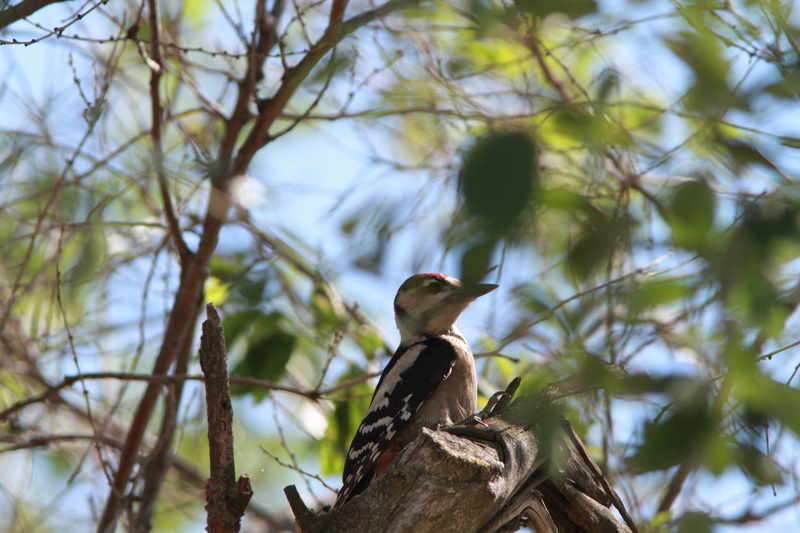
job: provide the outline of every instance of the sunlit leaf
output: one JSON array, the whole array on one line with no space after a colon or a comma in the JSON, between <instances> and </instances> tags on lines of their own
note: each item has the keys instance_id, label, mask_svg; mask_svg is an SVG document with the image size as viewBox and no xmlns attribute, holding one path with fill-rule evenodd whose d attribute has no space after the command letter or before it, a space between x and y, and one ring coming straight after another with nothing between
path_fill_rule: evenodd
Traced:
<instances>
[{"instance_id":1,"label":"sunlit leaf","mask_svg":"<svg viewBox=\"0 0 800 533\"><path fill-rule=\"evenodd\" d=\"M206 280L204 288L205 300L218 306L224 303L227 299L230 287L230 283L221 282L218 278L211 276Z\"/></svg>"}]
</instances>

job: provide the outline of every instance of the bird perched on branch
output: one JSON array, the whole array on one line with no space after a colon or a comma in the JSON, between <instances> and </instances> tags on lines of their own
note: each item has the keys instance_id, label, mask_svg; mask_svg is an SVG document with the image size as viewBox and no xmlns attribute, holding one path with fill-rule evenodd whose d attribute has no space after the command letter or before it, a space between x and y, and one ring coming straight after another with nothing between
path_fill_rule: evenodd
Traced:
<instances>
[{"instance_id":1,"label":"bird perched on branch","mask_svg":"<svg viewBox=\"0 0 800 533\"><path fill-rule=\"evenodd\" d=\"M401 335L400 345L382 373L368 410L350 446L343 473L343 486L338 495L334 508L338 508L366 489L400 452L404 447L412 442L424 427L432 428L453 424L474 415L477 409L477 384L475 364L469 345L456 327L457 318L475 299L497 288L494 284L465 284L454 278L436 273L413 275L401 285L394 301L396 323Z\"/></svg>"}]
</instances>

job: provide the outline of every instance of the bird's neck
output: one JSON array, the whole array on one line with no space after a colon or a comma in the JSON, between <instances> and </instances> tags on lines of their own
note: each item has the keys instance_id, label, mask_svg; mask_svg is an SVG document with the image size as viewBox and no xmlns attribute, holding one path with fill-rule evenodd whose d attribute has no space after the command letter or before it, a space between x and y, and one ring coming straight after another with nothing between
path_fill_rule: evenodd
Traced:
<instances>
[{"instance_id":1,"label":"bird's neck","mask_svg":"<svg viewBox=\"0 0 800 533\"><path fill-rule=\"evenodd\" d=\"M400 346L407 346L423 342L427 339L432 337L451 336L457 337L463 340L463 336L457 327L456 323L452 323L449 328L441 328L430 330L414 331L399 325L399 329L401 335Z\"/></svg>"}]
</instances>

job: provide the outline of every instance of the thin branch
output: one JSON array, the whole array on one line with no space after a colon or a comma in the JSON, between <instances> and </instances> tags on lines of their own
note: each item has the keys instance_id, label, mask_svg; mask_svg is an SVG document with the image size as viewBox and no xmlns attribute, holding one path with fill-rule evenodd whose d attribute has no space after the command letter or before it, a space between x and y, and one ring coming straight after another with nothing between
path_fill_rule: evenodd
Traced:
<instances>
[{"instance_id":1,"label":"thin branch","mask_svg":"<svg viewBox=\"0 0 800 533\"><path fill-rule=\"evenodd\" d=\"M56 277L56 297L58 306L66 334L71 354L77 373L78 382L80 382L88 420L95 436L94 445L100 464L103 465L103 473L109 482L112 476L103 457L102 450L100 444L99 435L92 411L89 393L84 380L82 374L71 328L63 302L61 286L62 284L60 262L62 253L63 229L59 232L58 247L58 256L55 261Z\"/></svg>"},{"instance_id":2,"label":"thin branch","mask_svg":"<svg viewBox=\"0 0 800 533\"><path fill-rule=\"evenodd\" d=\"M171 460L171 449L177 424L177 413L178 407L181 403L184 386L184 380L176 380L168 390L165 408L158 440L155 447L151 452L142 471L144 482L133 531L149 531L162 485L168 472ZM174 371L178 375L186 374L191 356L193 344L191 337L186 337L179 353ZM191 321L196 323L201 311L202 306L199 301Z\"/></svg>"},{"instance_id":3,"label":"thin branch","mask_svg":"<svg viewBox=\"0 0 800 533\"><path fill-rule=\"evenodd\" d=\"M499 351L515 340L522 333L542 322L548 319L559 309L571 302L578 299L629 279L645 273L670 257L673 252L670 252L646 265L614 279L575 294L559 302L534 320L526 322L514 328L512 332L506 335L500 342L494 350Z\"/></svg>"},{"instance_id":4,"label":"thin branch","mask_svg":"<svg viewBox=\"0 0 800 533\"><path fill-rule=\"evenodd\" d=\"M756 361L760 362L766 359L770 359L774 356L778 354L788 350L799 345L800 345L800 339L790 344L766 354L756 358Z\"/></svg>"},{"instance_id":5,"label":"thin branch","mask_svg":"<svg viewBox=\"0 0 800 533\"><path fill-rule=\"evenodd\" d=\"M69 0L22 0L16 4L0 12L0 30L12 24L33 14L39 10L52 4L64 2Z\"/></svg>"},{"instance_id":6,"label":"thin branch","mask_svg":"<svg viewBox=\"0 0 800 533\"><path fill-rule=\"evenodd\" d=\"M151 75L149 84L151 109L151 127L150 132L153 148L153 160L158 180L164 208L164 213L173 243L178 253L182 264L187 262L190 258L190 252L184 240L169 192L164 164L164 155L161 134L162 136L164 110L161 104L159 88L161 76L164 66L160 41L161 29L161 23L158 2L154 0L148 0L149 27L152 38L149 44L149 59L141 42L139 48L141 55L150 69Z\"/></svg>"},{"instance_id":7,"label":"thin branch","mask_svg":"<svg viewBox=\"0 0 800 533\"><path fill-rule=\"evenodd\" d=\"M306 478L310 478L317 481L326 488L335 493L339 492L338 491L326 483L320 476L304 470L293 460L294 464L290 464L283 461L260 445L259 447L263 453L269 457L279 465L279 466L290 469L297 472Z\"/></svg>"},{"instance_id":8,"label":"thin branch","mask_svg":"<svg viewBox=\"0 0 800 533\"><path fill-rule=\"evenodd\" d=\"M218 154L216 174L211 176L213 184L225 179L226 173L229 177L237 174L231 173L229 169L237 141L242 129L252 118L249 108L253 97L258 79L261 74L263 63L266 59L268 53L279 41L277 27L285 5L285 0L276 0L269 15L265 11L265 0L259 0L256 6L256 30L251 40L247 58L246 74L237 84L239 89L236 103L230 118L225 124L225 130ZM220 182L219 187L224 190L226 185Z\"/></svg>"},{"instance_id":9,"label":"thin branch","mask_svg":"<svg viewBox=\"0 0 800 533\"><path fill-rule=\"evenodd\" d=\"M259 114L252 129L239 150L232 164L232 175L239 175L245 172L256 152L270 140L268 133L269 129L301 84L324 56L345 37L366 24L399 10L418 4L420 0L391 0L373 9L366 11L347 20L338 25L330 24L321 38L296 65L285 72L281 84L270 99L259 101ZM345 4L340 1L342 11Z\"/></svg>"},{"instance_id":10,"label":"thin branch","mask_svg":"<svg viewBox=\"0 0 800 533\"><path fill-rule=\"evenodd\" d=\"M5 422L12 415L30 405L47 401L58 397L58 392L82 380L95 380L112 379L124 381L137 381L165 385L187 381L204 381L204 377L200 375L188 375L184 374L172 375L157 375L116 372L98 372L72 376L66 376L63 380L56 384L48 386L47 390L36 396L31 397L17 403L0 412L0 422ZM381 372L372 372L325 389L315 390L305 390L272 382L250 377L229 377L230 384L246 385L273 391L289 393L315 401L325 399L337 392L347 389L379 376Z\"/></svg>"}]
</instances>

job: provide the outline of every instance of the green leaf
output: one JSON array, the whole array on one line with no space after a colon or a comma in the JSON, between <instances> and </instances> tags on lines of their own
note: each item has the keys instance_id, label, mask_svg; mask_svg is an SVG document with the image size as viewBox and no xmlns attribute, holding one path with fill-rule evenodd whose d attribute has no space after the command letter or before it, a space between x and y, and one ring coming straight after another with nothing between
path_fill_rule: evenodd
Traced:
<instances>
[{"instance_id":1,"label":"green leaf","mask_svg":"<svg viewBox=\"0 0 800 533\"><path fill-rule=\"evenodd\" d=\"M741 445L739 448L739 459L738 463L742 470L753 480L759 485L783 484L784 480L781 470L775 462L769 457L751 445Z\"/></svg>"},{"instance_id":2,"label":"green leaf","mask_svg":"<svg viewBox=\"0 0 800 533\"><path fill-rule=\"evenodd\" d=\"M373 328L366 328L358 327L355 332L358 344L364 354L365 354L369 357L375 354L385 346L382 338Z\"/></svg>"},{"instance_id":3,"label":"green leaf","mask_svg":"<svg viewBox=\"0 0 800 533\"><path fill-rule=\"evenodd\" d=\"M754 366L750 372L746 371L737 372L734 393L743 403L748 417L757 420L762 420L772 419L777 420L800 437L800 391L785 384L776 382L760 373Z\"/></svg>"},{"instance_id":4,"label":"green leaf","mask_svg":"<svg viewBox=\"0 0 800 533\"><path fill-rule=\"evenodd\" d=\"M222 325L225 333L226 342L230 347L243 332L251 327L257 319L264 316L263 312L257 309L250 309L225 315L222 321Z\"/></svg>"},{"instance_id":5,"label":"green leaf","mask_svg":"<svg viewBox=\"0 0 800 533\"><path fill-rule=\"evenodd\" d=\"M696 180L681 184L677 189L665 217L672 230L673 242L678 246L690 249L700 249L705 246L708 234L713 223L715 208L715 197L713 192L705 181Z\"/></svg>"},{"instance_id":6,"label":"green leaf","mask_svg":"<svg viewBox=\"0 0 800 533\"><path fill-rule=\"evenodd\" d=\"M630 134L620 128L601 114L597 113L592 114L581 108L574 106L564 106L554 113L552 117L554 132L571 140L575 143L597 146L618 145L628 145L631 141Z\"/></svg>"},{"instance_id":7,"label":"green leaf","mask_svg":"<svg viewBox=\"0 0 800 533\"><path fill-rule=\"evenodd\" d=\"M637 287L630 298L629 304L631 313L636 314L648 308L655 307L667 304L675 300L689 296L693 293L693 289L684 282L677 280L662 280L643 284Z\"/></svg>"},{"instance_id":8,"label":"green leaf","mask_svg":"<svg viewBox=\"0 0 800 533\"><path fill-rule=\"evenodd\" d=\"M583 211L590 209L584 198L565 187L549 189L540 191L538 198L541 204L552 209L559 209L569 211Z\"/></svg>"},{"instance_id":9,"label":"green leaf","mask_svg":"<svg viewBox=\"0 0 800 533\"><path fill-rule=\"evenodd\" d=\"M317 285L312 292L310 300L311 306L314 316L314 322L315 328L319 331L327 332L339 326L339 318L326 290L321 286Z\"/></svg>"},{"instance_id":10,"label":"green leaf","mask_svg":"<svg viewBox=\"0 0 800 533\"><path fill-rule=\"evenodd\" d=\"M503 231L513 224L529 202L536 175L536 150L533 143L528 136L522 133L509 133L491 134L479 139L465 159L460 176L461 191L470 211L488 222L490 229L496 232Z\"/></svg>"},{"instance_id":11,"label":"green leaf","mask_svg":"<svg viewBox=\"0 0 800 533\"><path fill-rule=\"evenodd\" d=\"M295 335L283 329L280 323L283 317L280 313L275 312L260 317L253 322L253 329L247 339L248 345L244 358L237 365L231 373L232 375L249 377L272 382L279 381L283 374L294 349L297 339ZM238 395L251 392L258 401L267 393L264 389L239 385L232 388L232 393Z\"/></svg>"},{"instance_id":12,"label":"green leaf","mask_svg":"<svg viewBox=\"0 0 800 533\"><path fill-rule=\"evenodd\" d=\"M461 261L461 271L460 278L466 286L476 284L489 272L489 262L495 246L493 242L483 242L472 247L463 254Z\"/></svg>"},{"instance_id":13,"label":"green leaf","mask_svg":"<svg viewBox=\"0 0 800 533\"><path fill-rule=\"evenodd\" d=\"M344 459L350 444L361 421L369 406L372 394L372 387L367 383L363 383L351 388L347 391L348 401L337 402L326 429L325 437L320 448L320 467L323 475L337 474L342 472L344 465ZM349 373L340 380L340 383L356 377L355 373Z\"/></svg>"},{"instance_id":14,"label":"green leaf","mask_svg":"<svg viewBox=\"0 0 800 533\"><path fill-rule=\"evenodd\" d=\"M688 93L685 101L687 108L704 113L711 113L733 106L747 108L747 102L731 90L727 83L727 75L730 69L730 65L723 57L723 52L718 38L706 30L700 21L697 32L681 32L678 39L667 39L666 41L673 53L681 59L693 71L695 78L695 83Z\"/></svg>"},{"instance_id":15,"label":"green leaf","mask_svg":"<svg viewBox=\"0 0 800 533\"><path fill-rule=\"evenodd\" d=\"M761 90L766 91L779 98L792 100L793 102L800 94L800 73L791 70L782 72L784 77L779 81L768 85Z\"/></svg>"},{"instance_id":16,"label":"green leaf","mask_svg":"<svg viewBox=\"0 0 800 533\"><path fill-rule=\"evenodd\" d=\"M769 337L779 334L791 310L787 303L778 298L779 291L776 284L780 281L773 276L777 266L793 258L787 252L797 254L800 237L800 209L797 205L782 198L767 197L745 207L744 216L725 248L724 254L719 262L720 277L726 306L749 325L762 328L761 334Z\"/></svg>"},{"instance_id":17,"label":"green leaf","mask_svg":"<svg viewBox=\"0 0 800 533\"><path fill-rule=\"evenodd\" d=\"M346 50L342 48L336 48L331 56L330 60L316 67L309 76L308 81L313 84L326 82L351 67L354 61L354 57Z\"/></svg>"},{"instance_id":18,"label":"green leaf","mask_svg":"<svg viewBox=\"0 0 800 533\"><path fill-rule=\"evenodd\" d=\"M800 149L800 138L794 137L783 136L779 138L782 145L786 146L791 148Z\"/></svg>"},{"instance_id":19,"label":"green leaf","mask_svg":"<svg viewBox=\"0 0 800 533\"><path fill-rule=\"evenodd\" d=\"M756 147L749 143L737 140L720 139L720 141L730 155L730 157L735 172L740 172L745 166L754 165L762 165L769 168L775 168L775 165L760 152Z\"/></svg>"},{"instance_id":20,"label":"green leaf","mask_svg":"<svg viewBox=\"0 0 800 533\"><path fill-rule=\"evenodd\" d=\"M233 287L237 294L241 296L244 301L251 305L256 305L263 301L264 292L267 281L265 274L258 277L249 275L243 279L235 283Z\"/></svg>"},{"instance_id":21,"label":"green leaf","mask_svg":"<svg viewBox=\"0 0 800 533\"><path fill-rule=\"evenodd\" d=\"M215 277L224 282L231 282L236 280L241 277L243 269L239 258L228 256L213 255L210 264L210 272L211 276Z\"/></svg>"},{"instance_id":22,"label":"green leaf","mask_svg":"<svg viewBox=\"0 0 800 533\"><path fill-rule=\"evenodd\" d=\"M706 386L684 383L682 387L677 387L670 391L675 398L675 404L664 418L657 423L650 423L645 426L644 441L628 462L635 471L644 472L668 468L682 462L690 455L704 449L713 433L714 428L709 415Z\"/></svg>"},{"instance_id":23,"label":"green leaf","mask_svg":"<svg viewBox=\"0 0 800 533\"><path fill-rule=\"evenodd\" d=\"M683 514L678 520L678 533L712 533L712 526L714 525L714 521L707 515L701 512L689 512Z\"/></svg>"},{"instance_id":24,"label":"green leaf","mask_svg":"<svg viewBox=\"0 0 800 533\"><path fill-rule=\"evenodd\" d=\"M605 262L621 241L626 241L632 224L630 219L618 217L609 217L595 210L589 220L583 226L580 238L572 245L567 255L567 262L573 273L580 279L584 280L589 277L599 265Z\"/></svg>"}]
</instances>

